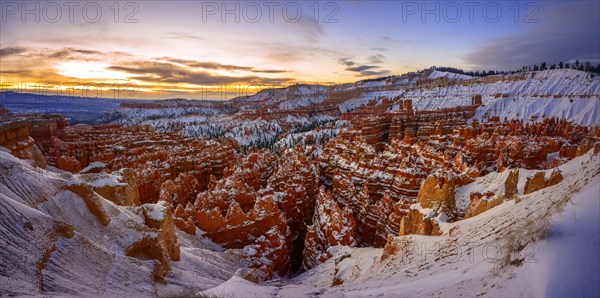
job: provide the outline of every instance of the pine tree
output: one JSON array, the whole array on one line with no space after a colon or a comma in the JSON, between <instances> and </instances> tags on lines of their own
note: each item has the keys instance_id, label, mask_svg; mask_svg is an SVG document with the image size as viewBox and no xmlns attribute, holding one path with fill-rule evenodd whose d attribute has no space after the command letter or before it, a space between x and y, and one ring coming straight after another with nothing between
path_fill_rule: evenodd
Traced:
<instances>
[{"instance_id":1,"label":"pine tree","mask_svg":"<svg viewBox=\"0 0 600 298\"><path fill-rule=\"evenodd\" d=\"M559 63L559 68L562 69L564 68L564 65L562 61Z\"/></svg>"}]
</instances>

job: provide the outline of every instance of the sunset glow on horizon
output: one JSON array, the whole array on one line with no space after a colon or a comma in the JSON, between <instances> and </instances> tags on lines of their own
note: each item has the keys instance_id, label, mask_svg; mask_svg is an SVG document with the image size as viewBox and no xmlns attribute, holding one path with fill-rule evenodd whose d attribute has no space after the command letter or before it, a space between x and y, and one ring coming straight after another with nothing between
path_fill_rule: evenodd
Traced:
<instances>
[{"instance_id":1,"label":"sunset glow on horizon","mask_svg":"<svg viewBox=\"0 0 600 298\"><path fill-rule=\"evenodd\" d=\"M512 70L537 63L581 60L600 63L599 30L595 23L600 6L596 1L481 2L471 7L472 2L456 2L449 6L446 2L384 1L276 2L154 1L124 2L92 2L2 1L0 40L0 82L5 91L17 85L28 86L39 84L68 86L81 85L110 86L116 84L134 84L138 90L137 97L146 99L177 98L200 99L196 93L216 84L232 91L236 85L280 87L297 83L335 84L406 73L434 66L448 66L471 70Z\"/></svg>"}]
</instances>

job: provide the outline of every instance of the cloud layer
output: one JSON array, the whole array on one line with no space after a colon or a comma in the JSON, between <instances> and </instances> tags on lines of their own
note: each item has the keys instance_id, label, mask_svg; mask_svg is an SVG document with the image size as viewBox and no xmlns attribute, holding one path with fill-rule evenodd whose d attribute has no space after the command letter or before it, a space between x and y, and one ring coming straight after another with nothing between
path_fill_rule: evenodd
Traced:
<instances>
[{"instance_id":1,"label":"cloud layer","mask_svg":"<svg viewBox=\"0 0 600 298\"><path fill-rule=\"evenodd\" d=\"M115 80L109 76L115 73L144 85L151 89L179 89L183 90L209 84L229 84L234 83L276 86L297 82L294 78L285 75L292 71L280 69L265 69L241 65L224 64L212 61L200 61L176 58L167 56L143 60L128 53L118 52L104 52L72 47L53 50L38 48L7 47L0 49L0 57L2 57L2 69L3 81L22 81L39 83L58 82L69 82L78 81L79 77L70 77L61 72L60 65L69 62L74 62L78 65L87 62L105 65L98 72L99 76L94 78L86 77L100 84Z\"/></svg>"},{"instance_id":2,"label":"cloud layer","mask_svg":"<svg viewBox=\"0 0 600 298\"><path fill-rule=\"evenodd\" d=\"M537 24L527 24L532 28L524 33L508 37L494 39L482 45L464 57L466 63L476 69L498 69L502 70L515 69L520 67L544 62L551 63L572 61L576 59L583 61L600 62L600 22L599 17L600 3L595 1L574 1L560 7L551 7L542 11Z\"/></svg>"},{"instance_id":3,"label":"cloud layer","mask_svg":"<svg viewBox=\"0 0 600 298\"><path fill-rule=\"evenodd\" d=\"M359 64L353 60L355 58L351 57L339 58L338 63L346 67L345 70L354 73L356 77L374 76L378 76L390 74L390 70L381 69L381 66L372 64L383 64L385 56L381 54L376 54L366 58L368 64Z\"/></svg>"}]
</instances>

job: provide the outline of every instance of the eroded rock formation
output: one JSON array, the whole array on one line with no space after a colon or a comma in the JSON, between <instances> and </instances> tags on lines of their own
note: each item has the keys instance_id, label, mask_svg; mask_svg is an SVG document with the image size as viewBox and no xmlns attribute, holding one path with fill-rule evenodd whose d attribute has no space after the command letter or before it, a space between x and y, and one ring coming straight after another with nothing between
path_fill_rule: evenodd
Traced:
<instances>
[{"instance_id":1,"label":"eroded rock formation","mask_svg":"<svg viewBox=\"0 0 600 298\"><path fill-rule=\"evenodd\" d=\"M354 237L355 231L355 221L349 208L341 208L333 198L330 192L326 191L324 187L321 187L318 193L313 220L313 224L309 226L305 240L303 269L309 269L323 262L331 257L336 247L345 245L350 246L357 245Z\"/></svg>"},{"instance_id":2,"label":"eroded rock formation","mask_svg":"<svg viewBox=\"0 0 600 298\"><path fill-rule=\"evenodd\" d=\"M290 249L289 254L292 261L292 269L295 270L299 269L303 258L302 253L304 249L304 240L307 230L307 226L311 224L315 207L315 201L318 189L318 169L316 163L305 156L304 151L299 145L294 148L287 150L283 153L275 167L274 173L269 180L269 185L275 192L279 208L285 213L287 220L287 224L291 232L293 245Z\"/></svg>"},{"instance_id":3,"label":"eroded rock formation","mask_svg":"<svg viewBox=\"0 0 600 298\"><path fill-rule=\"evenodd\" d=\"M41 168L46 168L47 165L42 153L35 143L34 139L29 136L29 121L21 120L14 121L8 120L5 122L0 123L0 145L10 151L12 155L22 159L27 159L33 161L34 165Z\"/></svg>"},{"instance_id":4,"label":"eroded rock formation","mask_svg":"<svg viewBox=\"0 0 600 298\"><path fill-rule=\"evenodd\" d=\"M25 118L15 130L9 125L2 125L6 137L0 139L16 155L33 160L42 155L31 151L38 145L51 165L77 174L81 183L69 187L80 196L102 225L110 225L110 215L98 201L104 198L122 206L137 206L159 202L168 206L160 223L152 220L155 207L138 207L149 228L158 230L159 238L142 240L131 247L131 255L158 260L157 278L163 277L168 267L167 259L176 259L174 227L190 234L200 234L227 248L239 249L262 278L284 275L291 269L310 268L333 256L337 247L345 245L385 246L389 235L407 234L440 235L439 222L459 218L454 201L454 190L489 172L513 168L544 169L556 166L598 145L600 130L590 130L562 120L545 119L536 125L493 118L468 122L482 101L473 97L472 105L433 111L414 111L412 101L398 98L379 98L343 116L348 122L336 137L319 142L312 132L302 137L302 145L282 151L250 148L242 153L238 144L229 139L186 138L176 133L164 133L147 126L91 125L67 126L64 119L49 117ZM472 194L466 217L474 216L518 194L517 184L519 172L512 169L505 182L504 194ZM527 183L525 193L560 182L561 173L553 173L547 182L543 173ZM270 119L280 117L266 108L235 115L241 118L265 117ZM339 115L336 103L340 99L329 96L321 104L332 115ZM292 114L300 116L314 112L313 107L297 107Z\"/></svg>"},{"instance_id":5,"label":"eroded rock formation","mask_svg":"<svg viewBox=\"0 0 600 298\"><path fill-rule=\"evenodd\" d=\"M525 183L524 190L523 194L529 194L538 190L551 186L555 185L561 182L563 178L562 174L561 174L560 170L556 169L552 171L548 180L544 177L546 176L545 172L536 172L532 175L527 177L527 179Z\"/></svg>"},{"instance_id":6,"label":"eroded rock formation","mask_svg":"<svg viewBox=\"0 0 600 298\"><path fill-rule=\"evenodd\" d=\"M588 135L588 129L563 120L548 119L532 124L514 120L501 122L498 118L491 118L484 122L473 121L468 125L460 111L448 112L445 120L441 111L420 114L429 116L430 121L419 121L417 133L408 123L417 117L406 101L399 100L397 104L401 106L392 122L404 123L388 130L388 143L380 139L376 142L372 139L382 135L371 128L363 129L370 120L355 120L357 125L354 130L342 132L339 137L332 139L325 147L319 163L321 183L330 187L335 200L342 206L348 206L357 220L357 239L363 244L381 246L385 244L388 233L397 234L401 219L410 212L409 206L419 201L418 194L421 186L431 174L441 178L445 182L431 180L424 185L431 190L425 198L434 198L440 204L445 201L443 208L423 202L423 208L442 208L451 221L457 218L453 205L453 188L470 183L475 178L493 171L514 167L521 167L533 169L544 169L559 165L569 158L561 156L549 161L548 154L569 151L568 147L578 143ZM505 197L512 199L517 193L518 172L513 171L505 183ZM375 208L381 201L387 191L392 202L391 208ZM378 109L366 107L362 111L368 117L377 117ZM366 216L362 215L365 209L370 210ZM445 181L451 181L447 187ZM434 185L440 185L437 190Z\"/></svg>"},{"instance_id":7,"label":"eroded rock formation","mask_svg":"<svg viewBox=\"0 0 600 298\"><path fill-rule=\"evenodd\" d=\"M505 201L503 198L494 194L493 192L488 192L484 194L478 193L470 193L470 199L467 212L464 218L469 218L475 216L501 204Z\"/></svg>"},{"instance_id":8,"label":"eroded rock formation","mask_svg":"<svg viewBox=\"0 0 600 298\"><path fill-rule=\"evenodd\" d=\"M399 234L400 236L413 234L424 235L429 235L433 236L437 235L441 235L441 232L433 210L428 208L424 209L418 204L414 204L416 205L412 205L407 215L403 217L400 225Z\"/></svg>"},{"instance_id":9,"label":"eroded rock formation","mask_svg":"<svg viewBox=\"0 0 600 298\"><path fill-rule=\"evenodd\" d=\"M61 169L76 173L82 170L95 161L105 163L108 171L115 171L125 168L131 168L135 174L139 190L140 202L145 203L157 202L160 198L162 184L170 180L164 188L183 193L173 185L173 181L177 179L181 182L190 181L192 175L199 185L185 199L195 196L195 192L207 189L211 174L221 179L224 170L234 159L235 152L238 147L236 143L228 139L207 140L202 138L190 139L175 133L163 133L146 126L127 127L116 125L78 125L65 127L61 124L57 124L43 131L49 131L51 141L47 141L46 133L39 133L40 137L35 140L44 145L43 150L48 159L49 163ZM165 198L169 196L165 190ZM186 174L180 178L180 174Z\"/></svg>"},{"instance_id":10,"label":"eroded rock formation","mask_svg":"<svg viewBox=\"0 0 600 298\"><path fill-rule=\"evenodd\" d=\"M510 171L507 178L504 183L504 194L505 198L510 199L514 198L518 193L519 169L515 169L517 170L510 170Z\"/></svg>"},{"instance_id":11,"label":"eroded rock formation","mask_svg":"<svg viewBox=\"0 0 600 298\"><path fill-rule=\"evenodd\" d=\"M84 184L91 186L94 192L95 192L104 198L120 206L136 206L141 204L139 197L138 186L132 170L125 168L110 175L105 173L93 173L81 174L77 176Z\"/></svg>"},{"instance_id":12,"label":"eroded rock formation","mask_svg":"<svg viewBox=\"0 0 600 298\"><path fill-rule=\"evenodd\" d=\"M432 209L437 214L443 213L451 219L455 219L457 215L454 196L455 190L455 184L452 179L442 178L438 178L432 175L430 175L422 184L417 197L417 201L422 207Z\"/></svg>"},{"instance_id":13,"label":"eroded rock formation","mask_svg":"<svg viewBox=\"0 0 600 298\"><path fill-rule=\"evenodd\" d=\"M180 257L180 249L171 213L171 208L165 201L157 204L146 204L138 207L145 220L145 225L151 229L154 233L140 239L129 246L126 251L126 255L145 260L153 259L159 262L155 267L153 274L154 281L163 281L163 277L170 271L170 261L179 261Z\"/></svg>"}]
</instances>

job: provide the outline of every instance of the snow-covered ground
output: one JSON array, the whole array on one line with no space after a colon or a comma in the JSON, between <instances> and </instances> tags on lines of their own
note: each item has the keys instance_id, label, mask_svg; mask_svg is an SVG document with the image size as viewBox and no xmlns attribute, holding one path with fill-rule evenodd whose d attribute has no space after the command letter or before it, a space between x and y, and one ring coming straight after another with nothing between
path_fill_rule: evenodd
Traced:
<instances>
[{"instance_id":1,"label":"snow-covered ground","mask_svg":"<svg viewBox=\"0 0 600 298\"><path fill-rule=\"evenodd\" d=\"M182 232L177 232L181 248L180 261L171 261L171 271L165 278L166 283L153 282L151 275L156 264L155 260L141 260L126 255L126 248L143 237L156 237L156 232L144 225L144 218L135 207L119 206L101 198L100 204L111 219L105 226L90 211L83 199L73 192L65 190L64 186L75 183L77 178L68 173L48 171L32 167L27 161L17 159L4 151L0 151L0 248L0 296L13 295L79 295L102 296L187 296L203 290L215 287L230 279L242 265L240 258L199 236L192 236ZM70 238L64 230L69 226L73 229ZM159 211L161 206L144 206Z\"/></svg>"},{"instance_id":2,"label":"snow-covered ground","mask_svg":"<svg viewBox=\"0 0 600 298\"><path fill-rule=\"evenodd\" d=\"M191 138L204 136L213 138L220 137L225 137L233 139L241 146L247 148L254 146L261 148L270 147L280 140L280 138L286 139L296 132L300 133L311 131L335 120L335 118L324 115L318 115L311 117L296 117L289 115L286 118L278 120L248 119L241 119L231 116L208 117L205 122L188 123L182 128L180 133L185 136ZM277 147L285 146L287 144L281 143ZM160 130L160 127L154 127Z\"/></svg>"},{"instance_id":3,"label":"snow-covered ground","mask_svg":"<svg viewBox=\"0 0 600 298\"><path fill-rule=\"evenodd\" d=\"M446 87L424 88L412 88L414 82L409 82L406 86L409 90L405 91L398 88L388 88L384 91L368 89L358 97L350 99L340 104L340 112L347 112L367 104L371 100L381 97L393 98L397 96L413 101L413 109L418 110L432 110L470 105L472 95L481 95L483 104L477 111L475 118L479 119L489 116L497 116L528 121L552 117L566 118L582 125L595 125L600 123L600 76L587 72L569 69L559 69L530 72L525 80L502 80L492 83L463 84L453 85ZM451 81L460 81L485 78L472 78L468 76L434 70L427 78L431 79L446 78ZM486 79L502 78L503 75L494 75ZM396 105L391 109L399 109Z\"/></svg>"},{"instance_id":4,"label":"snow-covered ground","mask_svg":"<svg viewBox=\"0 0 600 298\"><path fill-rule=\"evenodd\" d=\"M504 296L513 295L537 297L567 297L571 296L584 297L600 297L600 227L598 217L600 213L600 181L595 180L596 184L586 188L575 194L561 215L554 218L554 223L549 232L547 238L538 242L534 262L525 263L522 267L516 269L512 278L507 281L504 288L497 291L493 295Z\"/></svg>"},{"instance_id":5,"label":"snow-covered ground","mask_svg":"<svg viewBox=\"0 0 600 298\"><path fill-rule=\"evenodd\" d=\"M446 72L435 70L434 69L428 77L430 79L446 78L452 80L460 80L471 79L472 77L468 75Z\"/></svg>"},{"instance_id":6,"label":"snow-covered ground","mask_svg":"<svg viewBox=\"0 0 600 298\"><path fill-rule=\"evenodd\" d=\"M486 116L498 116L502 119L506 118L511 119L520 119L525 121L536 120L538 121L547 118L554 117L567 119L582 125L591 126L600 124L600 98L578 98L573 100L565 98L539 98L535 99L529 98L502 98L486 104L478 109L474 118L480 119Z\"/></svg>"},{"instance_id":7,"label":"snow-covered ground","mask_svg":"<svg viewBox=\"0 0 600 298\"><path fill-rule=\"evenodd\" d=\"M399 250L382 260L383 249L343 247L337 258L333 258L321 265L292 279L271 281L259 286L248 281L235 277L212 289L198 293L205 296L228 297L266 297L270 296L287 297L375 297L456 296L528 297L539 296L580 296L599 297L600 260L598 253L600 246L600 156L587 153L559 167L566 178L557 185L526 195L520 195L518 201L512 200L474 217L449 224L442 224L443 236L427 236L413 235L392 238ZM498 184L504 182L496 172L475 181L469 188L496 190L501 188ZM515 263L501 267L503 258L507 256ZM526 178L525 170L521 170L520 185ZM333 286L334 277L343 283ZM547 231L546 237L535 238Z\"/></svg>"},{"instance_id":8,"label":"snow-covered ground","mask_svg":"<svg viewBox=\"0 0 600 298\"><path fill-rule=\"evenodd\" d=\"M499 116L503 118L529 120L535 116L538 120L544 117L558 117L572 120L576 123L584 125L595 125L600 123L600 76L583 71L562 69L563 70L547 70L530 73L528 79L513 81L500 81L489 84L478 84L466 86L460 85L427 89L415 89L406 93L406 99L413 99L413 108L419 110L431 110L459 106L470 105L472 95L482 95L483 106L478 109L475 118L480 119L485 116Z\"/></svg>"},{"instance_id":9,"label":"snow-covered ground","mask_svg":"<svg viewBox=\"0 0 600 298\"><path fill-rule=\"evenodd\" d=\"M426 88L414 88L418 75L413 73L395 77L388 80L378 80L339 85L330 87L313 85L295 85L287 88L264 90L254 95L232 99L231 103L239 110L252 110L264 106L286 110L304 106L319 104L327 97L328 92L338 92L360 90L357 95L339 103L338 108L341 113L352 111L374 100L380 105L383 98L393 98L412 99L414 110L431 110L469 105L473 95L481 95L483 104L477 109L475 118L479 119L491 116L528 121L535 121L550 117L565 118L579 124L590 126L600 124L600 76L587 72L568 69L529 72L524 80L506 75L499 75L482 78L472 78L468 76L434 70L427 77L433 79L445 78L449 81L459 81L464 83L446 87ZM127 125L149 125L161 131L179 131L186 136L229 137L245 147L255 146L268 147L281 138L281 134L290 123L297 128L291 129L290 133L307 131L303 127L333 120L330 116L317 114L307 117L293 117L271 120L241 120L233 116L233 110L222 109L200 106L183 106L159 109L121 108L102 117L102 121ZM472 83L471 80L496 81L492 83ZM393 104L392 110L399 108Z\"/></svg>"},{"instance_id":10,"label":"snow-covered ground","mask_svg":"<svg viewBox=\"0 0 600 298\"><path fill-rule=\"evenodd\" d=\"M126 257L125 249L144 236L153 236L134 207L118 206L104 199L101 205L113 218L107 225L100 224L80 197L63 187L82 181L76 176L58 171L34 168L27 162L0 150L0 295L85 295L234 296L331 296L340 297L393 296L600 296L600 156L587 154L559 166L565 179L559 184L507 202L472 218L442 225L443 235L434 237L412 235L392 239L398 250L382 260L383 249L344 247L338 256L311 270L293 278L256 284L242 278L235 271L244 266L234 255L202 237L199 229L196 237L178 232L182 260L173 262L165 284L152 282L151 275L156 261ZM430 110L471 104L471 95L482 94L483 105L477 109L475 118L497 116L529 121L549 117L565 118L584 125L600 125L600 77L576 70L535 71L533 78L474 85L405 90L390 88L385 80L348 84L338 88L365 88L361 94L338 105L341 112L353 110L381 96L412 99L415 110ZM240 119L222 110L205 107L172 107L163 109L118 109L109 120L114 123L151 125L160 131L179 131L186 136L230 137L243 146L262 146L289 147L311 135L317 143L339 133L340 127L332 116L288 117L278 120ZM273 102L282 110L322 103L326 87L297 86L289 90L265 91L248 98L246 104ZM501 195L508 171L491 173L456 191L457 208L466 211L470 193L491 191ZM428 77L465 81L471 77L434 71ZM119 185L107 173L103 179L94 181L92 186ZM535 171L520 169L518 189L522 193L526 177ZM61 237L56 231L65 225L73 226L73 237ZM506 256L515 263L502 266ZM321 129L325 123L333 123L328 129ZM404 82L408 86L415 83L407 78ZM116 108L116 103L112 102L106 108Z\"/></svg>"},{"instance_id":11,"label":"snow-covered ground","mask_svg":"<svg viewBox=\"0 0 600 298\"><path fill-rule=\"evenodd\" d=\"M263 90L253 95L235 98L229 101L229 107L195 104L199 101L168 100L164 102L166 107L161 109L118 108L119 103L127 101L109 99L55 96L44 96L6 92L0 94L0 103L10 110L17 113L36 112L46 113L55 112L62 113L75 123L97 121L130 125L147 124L166 130L176 130L184 126L201 122L196 116L218 115L266 107L286 110L318 104L324 101L330 92L361 90L360 94L338 104L339 112L344 113L365 105L370 101L382 97L392 97L400 96L405 99L412 99L414 110L428 110L469 105L473 95L482 95L483 105L477 110L476 119L488 116L496 116L527 120L535 120L544 117L562 117L584 125L594 125L600 123L600 76L592 73L569 69L557 69L529 72L524 80L508 79L510 75L497 75L484 78L474 78L470 76L434 70L426 78L433 79L445 78L449 81L492 80L496 78L505 78L493 83L461 84L446 87L426 88L414 88L419 74L412 73L380 80L367 81L331 86L307 85L294 85L284 88Z\"/></svg>"},{"instance_id":12,"label":"snow-covered ground","mask_svg":"<svg viewBox=\"0 0 600 298\"><path fill-rule=\"evenodd\" d=\"M599 296L600 262L600 156L589 153L560 166L564 179L561 183L504 203L472 218L442 225L443 236L424 236L414 235L392 238L397 250L382 260L383 249L343 247L338 256L297 277L255 284L242 278L235 271L243 265L233 255L203 237L178 233L181 250L181 260L171 262L172 270L166 277L166 284L153 282L150 277L155 261L144 261L126 256L124 249L135 240L153 232L144 228L143 220L133 207L117 206L105 199L101 204L111 216L111 222L104 226L90 213L83 200L74 193L63 190L63 186L74 182L76 177L67 173L37 169L5 152L0 151L0 243L2 247L0 267L1 294L92 295L104 296L129 295L245 297L293 296L356 297L381 296L582 296L595 297ZM460 189L458 193L487 190L500 191L504 173L491 173ZM57 236L57 228L67 224L73 227L73 237ZM502 267L500 261L508 254L513 264ZM519 185L523 184L529 172L521 169ZM546 237L535 238L541 231L546 231ZM334 278L341 284L332 285Z\"/></svg>"}]
</instances>

